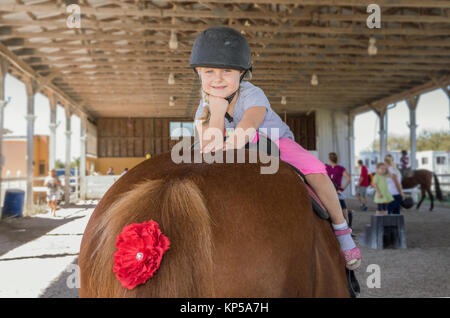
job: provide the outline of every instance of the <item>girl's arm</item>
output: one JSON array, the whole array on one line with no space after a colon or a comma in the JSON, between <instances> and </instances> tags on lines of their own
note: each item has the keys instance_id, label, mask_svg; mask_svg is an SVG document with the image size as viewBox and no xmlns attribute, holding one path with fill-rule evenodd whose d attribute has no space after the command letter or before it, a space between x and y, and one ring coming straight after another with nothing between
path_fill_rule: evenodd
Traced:
<instances>
[{"instance_id":1,"label":"girl's arm","mask_svg":"<svg viewBox=\"0 0 450 318\"><path fill-rule=\"evenodd\" d=\"M351 181L350 175L347 170L344 170L343 174L346 179L346 182L342 189L344 189L341 191L344 191L350 183Z\"/></svg>"},{"instance_id":2,"label":"girl's arm","mask_svg":"<svg viewBox=\"0 0 450 318\"><path fill-rule=\"evenodd\" d=\"M397 178L397 175L395 174L390 174L390 176L394 182L395 185L398 191L402 197L405 197L405 193L404 195L403 190Z\"/></svg>"},{"instance_id":3,"label":"girl's arm","mask_svg":"<svg viewBox=\"0 0 450 318\"><path fill-rule=\"evenodd\" d=\"M380 192L376 183L374 183L374 186L376 193L378 196L379 197L381 198L382 196Z\"/></svg>"},{"instance_id":4,"label":"girl's arm","mask_svg":"<svg viewBox=\"0 0 450 318\"><path fill-rule=\"evenodd\" d=\"M267 108L263 106L252 106L245 111L242 119L236 127L233 133L228 137L223 149L239 149L246 145L250 141L254 138L255 134L251 135L244 133L249 129L256 131L264 119L267 111Z\"/></svg>"},{"instance_id":5,"label":"girl's arm","mask_svg":"<svg viewBox=\"0 0 450 318\"><path fill-rule=\"evenodd\" d=\"M225 122L224 124L224 119L228 106L228 102L223 98L217 97L212 95L208 95L208 100L210 107L210 113L209 124L207 128L202 131L201 140L205 142L202 146L201 151L207 153L207 152L216 151L223 148L224 130Z\"/></svg>"}]
</instances>

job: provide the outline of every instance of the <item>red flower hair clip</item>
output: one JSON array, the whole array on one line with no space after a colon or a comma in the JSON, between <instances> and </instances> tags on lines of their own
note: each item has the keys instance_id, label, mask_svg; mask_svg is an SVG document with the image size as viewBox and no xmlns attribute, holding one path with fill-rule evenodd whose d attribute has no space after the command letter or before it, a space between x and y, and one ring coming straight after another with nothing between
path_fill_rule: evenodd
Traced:
<instances>
[{"instance_id":1,"label":"red flower hair clip","mask_svg":"<svg viewBox=\"0 0 450 318\"><path fill-rule=\"evenodd\" d=\"M116 246L117 250L114 254L114 261L113 272L124 287L131 290L140 284L144 283L153 276L155 272L159 267L164 254L170 246L170 242L167 237L162 234L158 224L155 221L151 220L147 222L130 224L124 227L122 231L117 237Z\"/></svg>"}]
</instances>

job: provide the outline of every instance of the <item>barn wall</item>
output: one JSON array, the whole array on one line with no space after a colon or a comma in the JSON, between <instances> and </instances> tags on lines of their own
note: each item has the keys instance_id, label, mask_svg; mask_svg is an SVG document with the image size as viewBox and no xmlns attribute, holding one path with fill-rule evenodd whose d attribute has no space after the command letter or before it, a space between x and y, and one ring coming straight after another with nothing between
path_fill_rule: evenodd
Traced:
<instances>
[{"instance_id":1,"label":"barn wall","mask_svg":"<svg viewBox=\"0 0 450 318\"><path fill-rule=\"evenodd\" d=\"M193 121L189 118L100 118L97 123L98 145L98 157L145 157L147 154L154 155L169 151L178 140L170 140L169 123L172 121Z\"/></svg>"},{"instance_id":2,"label":"barn wall","mask_svg":"<svg viewBox=\"0 0 450 318\"><path fill-rule=\"evenodd\" d=\"M351 161L349 135L349 117L347 113L343 111L317 110L316 113L317 141L318 157L324 163L328 164L328 154L331 152L335 152L338 157L338 163L346 168L349 173L351 172L350 161ZM348 196L351 193L347 190L345 190Z\"/></svg>"},{"instance_id":3,"label":"barn wall","mask_svg":"<svg viewBox=\"0 0 450 318\"><path fill-rule=\"evenodd\" d=\"M190 118L101 118L97 122L97 140L98 148L97 153L99 158L138 157L143 157L147 154L155 155L169 151L178 140L171 140L170 136L169 125L171 121L193 121ZM316 150L316 143L315 130L316 128L315 113L307 114L297 114L286 116L287 123L293 132L296 141L308 150Z\"/></svg>"},{"instance_id":4,"label":"barn wall","mask_svg":"<svg viewBox=\"0 0 450 318\"><path fill-rule=\"evenodd\" d=\"M311 151L316 151L316 127L315 114L314 112L308 115L304 114L299 114L291 115L287 116L286 121L287 125L289 126L295 137L295 141L301 145L304 148ZM285 118L282 115L279 116L283 119Z\"/></svg>"}]
</instances>

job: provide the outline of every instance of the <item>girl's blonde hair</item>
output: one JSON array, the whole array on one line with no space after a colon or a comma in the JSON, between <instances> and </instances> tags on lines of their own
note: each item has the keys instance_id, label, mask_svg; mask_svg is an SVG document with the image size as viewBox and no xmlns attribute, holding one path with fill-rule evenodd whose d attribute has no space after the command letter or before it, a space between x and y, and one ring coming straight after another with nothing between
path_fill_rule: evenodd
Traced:
<instances>
[{"instance_id":1,"label":"girl's blonde hair","mask_svg":"<svg viewBox=\"0 0 450 318\"><path fill-rule=\"evenodd\" d=\"M201 115L197 120L199 120L205 123L208 123L210 119L210 112L208 107L203 107L203 111ZM200 94L203 104L204 105L208 104L209 105L208 95L203 89L201 85L200 86ZM252 74L250 70L248 70L244 76L242 81L248 81L252 79ZM198 66L197 70L201 70L203 68ZM239 84L238 95L240 94L240 86ZM199 79L200 81L200 76Z\"/></svg>"},{"instance_id":2,"label":"girl's blonde hair","mask_svg":"<svg viewBox=\"0 0 450 318\"><path fill-rule=\"evenodd\" d=\"M387 154L384 158L384 162L389 166L394 168L397 171L395 172L399 172L399 171L395 163L394 159L391 154Z\"/></svg>"}]
</instances>

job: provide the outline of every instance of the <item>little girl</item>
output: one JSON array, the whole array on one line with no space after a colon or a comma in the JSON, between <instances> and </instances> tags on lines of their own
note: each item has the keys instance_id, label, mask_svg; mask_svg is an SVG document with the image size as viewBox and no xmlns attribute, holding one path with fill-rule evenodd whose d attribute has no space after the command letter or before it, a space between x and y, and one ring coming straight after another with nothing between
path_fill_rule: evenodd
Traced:
<instances>
[{"instance_id":1,"label":"little girl","mask_svg":"<svg viewBox=\"0 0 450 318\"><path fill-rule=\"evenodd\" d=\"M361 261L361 255L351 236L351 230L343 216L342 210L334 187L328 175L324 164L295 142L293 134L289 128L272 109L268 100L263 91L246 80L251 79L252 66L250 48L246 39L236 30L226 27L212 27L199 34L193 45L190 60L190 65L200 78L202 87L202 99L195 115L196 128L204 134L200 136L201 152L207 152L241 148L255 137L244 133L249 129L257 130L264 128L269 138L276 143L280 151L280 159L294 165L302 172L329 212L333 227L345 259L347 268L352 269L359 268ZM210 128L222 134L219 138L205 138ZM278 136L271 136L272 128L278 129ZM224 144L223 139L226 128L228 137Z\"/></svg>"},{"instance_id":2,"label":"little girl","mask_svg":"<svg viewBox=\"0 0 450 318\"><path fill-rule=\"evenodd\" d=\"M378 163L376 167L376 173L373 179L373 184L376 192L374 198L374 202L377 203L377 207L376 214L387 214L388 204L394 200L388 189L388 173L386 165L383 163Z\"/></svg>"}]
</instances>

